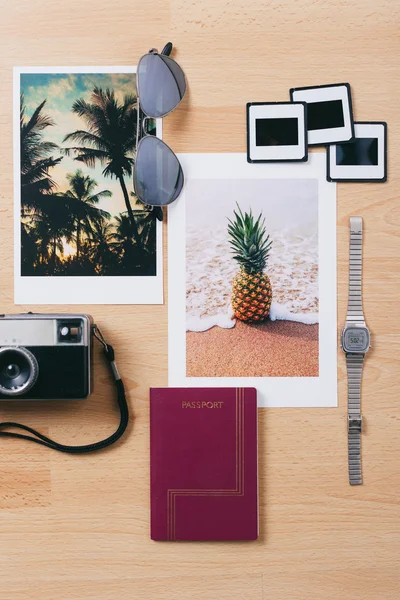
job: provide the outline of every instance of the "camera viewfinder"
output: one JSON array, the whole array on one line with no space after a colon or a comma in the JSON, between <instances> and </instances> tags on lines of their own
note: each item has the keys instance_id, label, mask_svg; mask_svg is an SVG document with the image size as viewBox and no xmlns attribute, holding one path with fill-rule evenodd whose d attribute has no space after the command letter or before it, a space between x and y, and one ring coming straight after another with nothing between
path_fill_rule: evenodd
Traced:
<instances>
[{"instance_id":1,"label":"camera viewfinder","mask_svg":"<svg viewBox=\"0 0 400 600\"><path fill-rule=\"evenodd\" d=\"M59 343L66 343L77 344L81 342L82 338L82 325L81 321L75 320L63 320L57 322L57 339Z\"/></svg>"}]
</instances>

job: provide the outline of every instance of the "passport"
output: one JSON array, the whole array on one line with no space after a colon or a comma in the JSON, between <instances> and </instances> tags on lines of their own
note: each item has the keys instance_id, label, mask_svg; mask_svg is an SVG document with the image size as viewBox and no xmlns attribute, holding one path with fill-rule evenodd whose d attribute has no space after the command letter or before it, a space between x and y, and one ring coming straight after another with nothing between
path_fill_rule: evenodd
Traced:
<instances>
[{"instance_id":1,"label":"passport","mask_svg":"<svg viewBox=\"0 0 400 600\"><path fill-rule=\"evenodd\" d=\"M151 388L150 393L150 466L151 488L151 540L219 541L256 540L258 535L258 479L257 456L257 394L255 388Z\"/></svg>"}]
</instances>

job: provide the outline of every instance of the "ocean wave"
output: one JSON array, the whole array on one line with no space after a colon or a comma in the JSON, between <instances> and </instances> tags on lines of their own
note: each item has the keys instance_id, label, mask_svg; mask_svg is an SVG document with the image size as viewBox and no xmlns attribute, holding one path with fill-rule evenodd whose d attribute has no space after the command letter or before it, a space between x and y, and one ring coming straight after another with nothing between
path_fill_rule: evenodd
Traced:
<instances>
[{"instance_id":1,"label":"ocean wave","mask_svg":"<svg viewBox=\"0 0 400 600\"><path fill-rule=\"evenodd\" d=\"M230 328L235 326L231 306L231 297L232 281L238 270L237 263L232 259L226 228L213 228L207 229L189 228L187 232L186 249L186 299L187 329L191 331L203 331L215 326ZM273 243L266 271L271 281L273 298L270 320L284 319L306 323L318 323L318 250L317 233L293 231L270 232Z\"/></svg>"},{"instance_id":2,"label":"ocean wave","mask_svg":"<svg viewBox=\"0 0 400 600\"><path fill-rule=\"evenodd\" d=\"M196 332L203 332L215 326L225 329L229 329L234 327L236 323L236 319L234 318L233 314L227 313L218 313L214 315L201 318L193 316L187 317L186 324L186 330Z\"/></svg>"},{"instance_id":3,"label":"ocean wave","mask_svg":"<svg viewBox=\"0 0 400 600\"><path fill-rule=\"evenodd\" d=\"M319 314L310 312L306 313L293 313L284 305L279 304L275 302L272 302L270 312L269 318L273 321L278 320L285 320L297 322L305 324L315 324L319 322Z\"/></svg>"},{"instance_id":4,"label":"ocean wave","mask_svg":"<svg viewBox=\"0 0 400 600\"><path fill-rule=\"evenodd\" d=\"M232 308L226 313L218 313L214 315L201 318L193 316L188 316L186 320L186 331L199 332L203 332L215 326L225 329L233 328L236 324L236 319L234 316ZM305 324L316 324L320 321L318 313L293 313L285 306L272 301L269 318L271 321L280 320L284 320L297 322Z\"/></svg>"}]
</instances>

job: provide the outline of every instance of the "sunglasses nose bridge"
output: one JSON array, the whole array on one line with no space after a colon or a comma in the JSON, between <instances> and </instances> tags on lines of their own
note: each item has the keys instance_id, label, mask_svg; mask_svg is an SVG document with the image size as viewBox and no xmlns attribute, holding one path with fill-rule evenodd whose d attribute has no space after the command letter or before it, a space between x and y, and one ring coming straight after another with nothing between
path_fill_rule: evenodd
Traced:
<instances>
[{"instance_id":1,"label":"sunglasses nose bridge","mask_svg":"<svg viewBox=\"0 0 400 600\"><path fill-rule=\"evenodd\" d=\"M142 135L147 135L147 124L148 122L151 118L146 115L143 115L143 117L141 125L141 131Z\"/></svg>"}]
</instances>

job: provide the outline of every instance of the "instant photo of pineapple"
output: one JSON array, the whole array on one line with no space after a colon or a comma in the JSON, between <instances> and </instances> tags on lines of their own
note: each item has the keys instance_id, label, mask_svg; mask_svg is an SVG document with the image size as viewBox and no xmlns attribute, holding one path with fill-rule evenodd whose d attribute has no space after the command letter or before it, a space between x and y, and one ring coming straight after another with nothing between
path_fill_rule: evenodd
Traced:
<instances>
[{"instance_id":1,"label":"instant photo of pineapple","mask_svg":"<svg viewBox=\"0 0 400 600\"><path fill-rule=\"evenodd\" d=\"M317 180L281 179L267 179L203 180L189 181L186 220L186 374L191 377L317 377L319 372L319 261L318 232L318 184Z\"/></svg>"}]
</instances>

